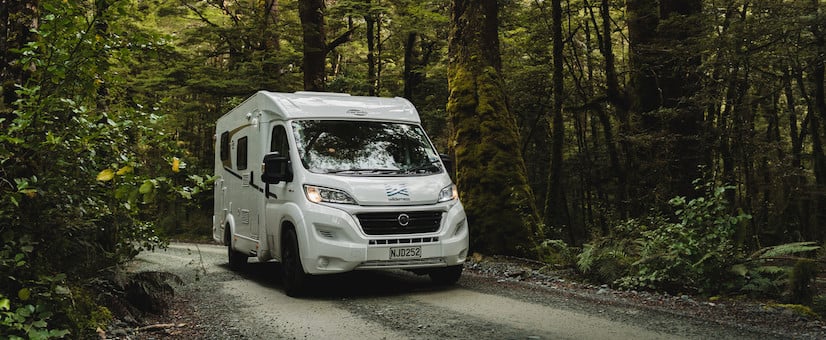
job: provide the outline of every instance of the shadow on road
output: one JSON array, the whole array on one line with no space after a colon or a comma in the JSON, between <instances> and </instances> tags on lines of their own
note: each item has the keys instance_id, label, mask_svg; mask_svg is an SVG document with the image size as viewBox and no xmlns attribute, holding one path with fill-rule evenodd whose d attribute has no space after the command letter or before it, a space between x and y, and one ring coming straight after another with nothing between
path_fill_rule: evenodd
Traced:
<instances>
[{"instance_id":1,"label":"shadow on road","mask_svg":"<svg viewBox=\"0 0 826 340\"><path fill-rule=\"evenodd\" d=\"M403 295L415 292L433 292L451 290L454 286L435 285L427 275L419 275L402 270L367 270L336 274L311 276L304 298L325 300L347 298L365 298L383 296ZM283 294L283 290L280 263L272 262L250 262L238 273L244 278L277 290ZM218 265L229 270L228 264Z\"/></svg>"}]
</instances>

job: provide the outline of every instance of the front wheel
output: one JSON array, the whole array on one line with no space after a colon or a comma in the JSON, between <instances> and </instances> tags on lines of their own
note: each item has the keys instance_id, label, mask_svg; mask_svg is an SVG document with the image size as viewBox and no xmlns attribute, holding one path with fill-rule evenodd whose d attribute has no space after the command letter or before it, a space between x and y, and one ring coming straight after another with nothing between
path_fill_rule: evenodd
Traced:
<instances>
[{"instance_id":1,"label":"front wheel","mask_svg":"<svg viewBox=\"0 0 826 340\"><path fill-rule=\"evenodd\" d=\"M227 246L228 262L229 268L233 271L240 271L247 264L248 258L246 255L233 249L232 244L232 240L228 233L225 237L225 242Z\"/></svg>"},{"instance_id":2,"label":"front wheel","mask_svg":"<svg viewBox=\"0 0 826 340\"><path fill-rule=\"evenodd\" d=\"M281 262L283 284L285 292L288 296L295 297L302 296L305 292L306 284L308 280L308 274L305 273L301 262L298 242L296 234L293 230L289 229L284 232L282 250L282 264Z\"/></svg>"},{"instance_id":3,"label":"front wheel","mask_svg":"<svg viewBox=\"0 0 826 340\"><path fill-rule=\"evenodd\" d=\"M461 276L463 269L463 265L459 264L461 265L457 265L434 269L429 272L429 276L434 283L440 285L450 285L454 284L458 281Z\"/></svg>"}]
</instances>

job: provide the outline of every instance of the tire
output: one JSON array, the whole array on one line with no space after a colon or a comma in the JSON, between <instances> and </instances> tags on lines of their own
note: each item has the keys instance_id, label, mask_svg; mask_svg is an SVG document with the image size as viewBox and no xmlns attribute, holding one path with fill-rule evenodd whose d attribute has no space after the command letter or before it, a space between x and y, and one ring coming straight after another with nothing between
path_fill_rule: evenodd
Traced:
<instances>
[{"instance_id":1,"label":"tire","mask_svg":"<svg viewBox=\"0 0 826 340\"><path fill-rule=\"evenodd\" d=\"M433 270L428 273L433 283L440 285L453 285L458 281L461 276L463 269L463 265L455 265L442 268L438 268Z\"/></svg>"},{"instance_id":2,"label":"tire","mask_svg":"<svg viewBox=\"0 0 826 340\"><path fill-rule=\"evenodd\" d=\"M294 230L288 229L284 231L282 246L282 255L281 264L283 285L286 295L293 297L299 297L304 295L306 291L306 284L310 276L305 273L301 262L298 241Z\"/></svg>"},{"instance_id":3,"label":"tire","mask_svg":"<svg viewBox=\"0 0 826 340\"><path fill-rule=\"evenodd\" d=\"M228 231L225 237L225 242L227 246L228 262L229 268L233 271L239 271L243 269L247 263L248 257L244 254L233 249L232 246L232 240ZM229 227L226 228L229 230Z\"/></svg>"}]
</instances>

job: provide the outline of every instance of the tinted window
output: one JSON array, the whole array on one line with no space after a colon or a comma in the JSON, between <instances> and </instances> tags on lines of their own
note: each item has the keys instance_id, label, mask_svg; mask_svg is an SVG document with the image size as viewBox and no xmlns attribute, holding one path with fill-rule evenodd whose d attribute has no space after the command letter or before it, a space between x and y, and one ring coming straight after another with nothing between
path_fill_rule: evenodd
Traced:
<instances>
[{"instance_id":1,"label":"tinted window","mask_svg":"<svg viewBox=\"0 0 826 340\"><path fill-rule=\"evenodd\" d=\"M229 132L225 132L221 134L220 143L220 158L222 161L226 161L230 159L229 140L230 140L229 136Z\"/></svg>"},{"instance_id":2,"label":"tinted window","mask_svg":"<svg viewBox=\"0 0 826 340\"><path fill-rule=\"evenodd\" d=\"M238 140L237 145L237 155L236 160L237 166L237 170L243 170L247 169L247 145L248 147L247 137L243 137Z\"/></svg>"}]
</instances>

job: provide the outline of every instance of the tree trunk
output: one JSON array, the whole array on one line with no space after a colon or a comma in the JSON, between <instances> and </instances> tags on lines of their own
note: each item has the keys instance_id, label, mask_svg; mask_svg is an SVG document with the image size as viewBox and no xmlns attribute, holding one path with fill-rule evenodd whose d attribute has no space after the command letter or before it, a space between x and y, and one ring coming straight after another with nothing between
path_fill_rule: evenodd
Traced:
<instances>
[{"instance_id":1,"label":"tree trunk","mask_svg":"<svg viewBox=\"0 0 826 340\"><path fill-rule=\"evenodd\" d=\"M413 97L418 86L422 81L420 53L418 49L419 37L418 33L414 32L409 32L405 44L405 53L403 77L404 85L404 97L409 100L413 100Z\"/></svg>"},{"instance_id":2,"label":"tree trunk","mask_svg":"<svg viewBox=\"0 0 826 340\"><path fill-rule=\"evenodd\" d=\"M565 129L563 119L564 78L563 59L562 13L561 0L553 0L552 5L553 73L552 77L553 87L552 101L553 105L552 122L551 126L552 132L552 151L549 177L548 197L545 214L546 225L556 228L567 229L569 243L576 244L576 236L570 221L566 196L563 184L563 146Z\"/></svg>"},{"instance_id":3,"label":"tree trunk","mask_svg":"<svg viewBox=\"0 0 826 340\"><path fill-rule=\"evenodd\" d=\"M815 47L817 52L812 61L814 65L811 75L813 85L814 117L810 123L811 135L813 142L813 146L814 168L816 188L816 197L815 202L818 213L816 217L817 225L822 226L826 225L826 200L823 193L826 189L826 155L824 152L822 136L820 130L821 128L826 129L826 54L826 32L824 32L823 23L819 21L815 21L811 27L811 31L815 39ZM819 0L812 0L813 13L818 13L821 7ZM815 230L812 236L820 240L826 233L822 230Z\"/></svg>"},{"instance_id":4,"label":"tree trunk","mask_svg":"<svg viewBox=\"0 0 826 340\"><path fill-rule=\"evenodd\" d=\"M366 24L367 52L367 62L368 70L367 75L368 85L368 94L375 97L377 88L376 60L375 56L376 44L376 35L375 30L376 22L375 17L369 9L368 12L364 17ZM368 0L368 6L370 6L370 0Z\"/></svg>"},{"instance_id":5,"label":"tree trunk","mask_svg":"<svg viewBox=\"0 0 826 340\"><path fill-rule=\"evenodd\" d=\"M541 237L542 229L533 194L527 180L527 172L519 145L520 139L514 116L510 113L500 74L500 64L498 33L498 3L494 0L454 0L451 12L451 29L449 39L449 52L448 79L449 95L447 110L452 126L452 143L455 147L457 174L457 183L468 218L468 222L473 228L471 247L476 251L499 254L532 255L537 236Z\"/></svg>"},{"instance_id":6,"label":"tree trunk","mask_svg":"<svg viewBox=\"0 0 826 340\"><path fill-rule=\"evenodd\" d=\"M302 27L303 37L303 57L304 89L308 91L325 91L325 64L326 56L328 51L326 41L325 21L324 16L325 4L324 0L299 0L299 14Z\"/></svg>"},{"instance_id":7,"label":"tree trunk","mask_svg":"<svg viewBox=\"0 0 826 340\"><path fill-rule=\"evenodd\" d=\"M22 57L17 53L12 51L21 48L33 38L32 30L38 27L38 18L39 0L20 1L16 0L0 0L0 87L2 91L0 101L0 115L10 112L14 103L18 98L15 84L25 84L31 73L30 65L24 65L12 62Z\"/></svg>"},{"instance_id":8,"label":"tree trunk","mask_svg":"<svg viewBox=\"0 0 826 340\"><path fill-rule=\"evenodd\" d=\"M602 0L600 7L603 36L600 50L605 59L606 95L615 108L621 131L627 130L628 116L628 105L625 96L620 89L615 63L612 35L612 22L610 14L609 0ZM609 117L604 111L600 110L598 116L604 131L605 141L609 155L610 163L617 181L617 189L615 203L616 208L622 217L628 217L627 201L628 193L626 172L620 162L618 153L614 138L612 125Z\"/></svg>"},{"instance_id":9,"label":"tree trunk","mask_svg":"<svg viewBox=\"0 0 826 340\"><path fill-rule=\"evenodd\" d=\"M263 21L261 29L261 45L263 50L268 51L276 51L280 50L280 36L277 34L278 30L274 29L279 23L279 17L278 0L265 0L263 3Z\"/></svg>"},{"instance_id":10,"label":"tree trunk","mask_svg":"<svg viewBox=\"0 0 826 340\"><path fill-rule=\"evenodd\" d=\"M702 10L702 0L629 0L627 4L629 33L631 74L631 111L640 118L638 134L643 142L635 146L636 160L649 159L645 164L640 162L640 169L635 169L640 181L634 185L641 190L650 191L654 187L655 195L667 199L675 195L696 196L693 181L702 177L700 166L709 164L703 110L697 105L694 96L699 92L697 68L700 64L699 54L693 41L704 33L703 22L699 16ZM644 192L639 192L638 197L644 197Z\"/></svg>"}]
</instances>

